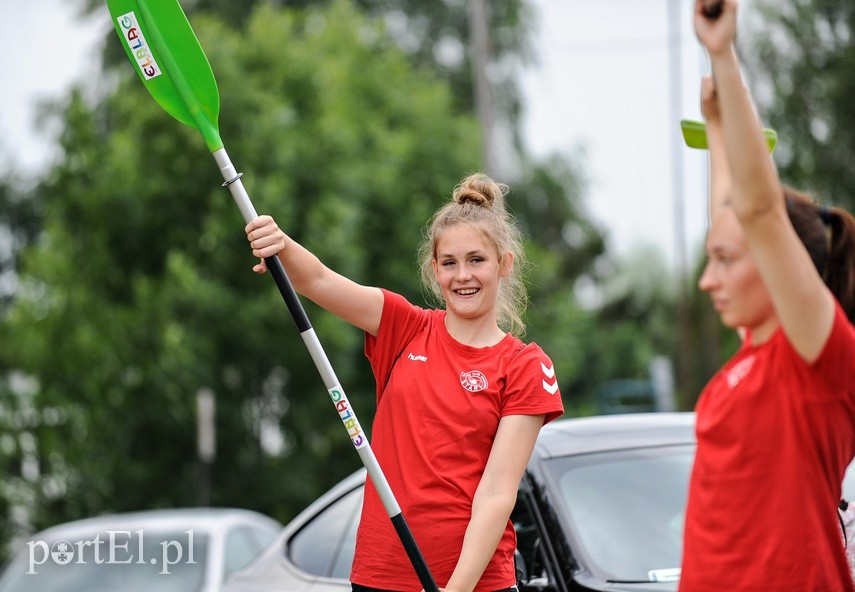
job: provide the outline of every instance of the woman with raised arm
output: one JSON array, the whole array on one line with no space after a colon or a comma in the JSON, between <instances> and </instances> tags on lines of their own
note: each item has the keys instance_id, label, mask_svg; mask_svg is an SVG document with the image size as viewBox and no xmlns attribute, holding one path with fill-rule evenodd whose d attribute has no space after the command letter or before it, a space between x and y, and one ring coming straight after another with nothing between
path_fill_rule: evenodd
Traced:
<instances>
[{"instance_id":1,"label":"woman with raised arm","mask_svg":"<svg viewBox=\"0 0 855 592\"><path fill-rule=\"evenodd\" d=\"M377 382L377 407L372 430L372 447L436 583L447 591L459 592L508 590L516 586L514 559L515 533L510 519L520 481L541 427L564 412L551 360L535 343L526 344L512 333L523 329L521 315L527 298L519 273L524 254L518 231L504 206L506 187L479 173L465 178L454 190L452 201L434 213L420 251L422 280L444 304L443 309L425 309L407 302L402 296L381 288L363 286L330 270L308 251L282 232L270 216L260 216L245 227L254 255L263 261L253 269L265 272L264 257L278 255L296 291L365 332L365 350ZM366 485L351 577L353 591L420 591L421 585L370 480Z\"/></svg>"},{"instance_id":2,"label":"woman with raised arm","mask_svg":"<svg viewBox=\"0 0 855 592\"><path fill-rule=\"evenodd\" d=\"M855 219L842 209L818 205L803 194L781 185L750 95L742 79L735 47L737 1L723 0L718 18L704 15L704 0L695 0L694 28L710 59L713 77L705 82L702 102L711 154L710 226L706 242L708 261L698 285L709 294L725 326L740 330L744 338L739 351L719 370L702 392L697 405L697 451L689 487L680 592L730 591L853 592L853 584L847 564L837 512L843 476L855 450Z\"/></svg>"}]
</instances>

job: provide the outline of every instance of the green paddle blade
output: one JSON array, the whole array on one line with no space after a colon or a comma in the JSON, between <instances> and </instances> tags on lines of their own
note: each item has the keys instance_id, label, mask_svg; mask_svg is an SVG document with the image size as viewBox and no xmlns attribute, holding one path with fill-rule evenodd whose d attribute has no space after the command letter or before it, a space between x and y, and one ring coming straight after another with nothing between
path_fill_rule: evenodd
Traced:
<instances>
[{"instance_id":1,"label":"green paddle blade","mask_svg":"<svg viewBox=\"0 0 855 592\"><path fill-rule=\"evenodd\" d=\"M705 122L683 119L680 123L683 136L685 142L689 147L699 149L708 149L706 130ZM776 145L778 136L776 131L766 127L763 132L766 139L770 153L773 151Z\"/></svg>"},{"instance_id":2,"label":"green paddle blade","mask_svg":"<svg viewBox=\"0 0 855 592\"><path fill-rule=\"evenodd\" d=\"M156 101L166 112L178 120L200 131L210 151L213 152L223 147L218 131L219 93L211 67L180 5L178 0L107 0L108 9L113 19L113 23L128 56L145 86Z\"/></svg>"}]
</instances>

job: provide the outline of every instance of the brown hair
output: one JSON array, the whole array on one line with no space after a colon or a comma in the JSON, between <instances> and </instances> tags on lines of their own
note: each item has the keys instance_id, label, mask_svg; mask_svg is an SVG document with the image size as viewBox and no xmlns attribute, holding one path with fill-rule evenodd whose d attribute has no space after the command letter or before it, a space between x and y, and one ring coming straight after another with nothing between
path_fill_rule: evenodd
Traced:
<instances>
[{"instance_id":1,"label":"brown hair","mask_svg":"<svg viewBox=\"0 0 855 592\"><path fill-rule=\"evenodd\" d=\"M432 264L436 257L436 247L439 239L444 231L459 224L466 224L479 231L498 256L500 265L504 264L505 253L511 252L514 257L514 265L501 280L496 306L498 324L513 334L520 336L524 333L525 327L522 316L528 302L527 292L521 276L526 263L521 236L513 218L505 208L505 196L509 187L495 181L484 173L474 173L464 178L454 189L451 201L440 208L430 220L425 230L424 239L419 249L419 258L422 282L426 290L441 303L442 299L441 288L436 280Z\"/></svg>"},{"instance_id":2,"label":"brown hair","mask_svg":"<svg viewBox=\"0 0 855 592\"><path fill-rule=\"evenodd\" d=\"M848 212L840 208L818 204L806 194L789 187L783 187L789 219L824 281L841 305L850 321L855 323L855 218Z\"/></svg>"}]
</instances>

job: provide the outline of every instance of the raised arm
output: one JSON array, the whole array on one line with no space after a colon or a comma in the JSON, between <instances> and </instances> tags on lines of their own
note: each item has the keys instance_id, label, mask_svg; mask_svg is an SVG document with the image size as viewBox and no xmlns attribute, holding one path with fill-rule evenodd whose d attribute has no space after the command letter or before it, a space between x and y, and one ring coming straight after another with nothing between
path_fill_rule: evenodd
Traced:
<instances>
[{"instance_id":1,"label":"raised arm","mask_svg":"<svg viewBox=\"0 0 855 592\"><path fill-rule=\"evenodd\" d=\"M714 20L702 14L703 0L696 0L694 20L697 36L709 53L721 117L724 146L732 178L732 205L745 234L748 245L771 299L778 319L790 341L803 358L811 362L819 355L830 333L834 314L834 298L823 282L788 218L783 192L774 163L770 156L759 119L741 74L735 46L737 0L723 0L722 14Z\"/></svg>"},{"instance_id":2,"label":"raised arm","mask_svg":"<svg viewBox=\"0 0 855 592\"><path fill-rule=\"evenodd\" d=\"M709 150L709 191L708 204L710 221L731 201L732 179L726 156L721 118L713 76L705 76L702 82L701 97L701 108L706 124L707 141Z\"/></svg>"},{"instance_id":3,"label":"raised arm","mask_svg":"<svg viewBox=\"0 0 855 592\"><path fill-rule=\"evenodd\" d=\"M366 332L376 336L379 327L383 304L383 296L380 288L361 285L331 270L313 254L283 232L272 217L263 215L250 222L245 228L254 255L262 260L252 268L255 272L262 273L268 270L264 258L278 255L295 290L320 306Z\"/></svg>"}]
</instances>

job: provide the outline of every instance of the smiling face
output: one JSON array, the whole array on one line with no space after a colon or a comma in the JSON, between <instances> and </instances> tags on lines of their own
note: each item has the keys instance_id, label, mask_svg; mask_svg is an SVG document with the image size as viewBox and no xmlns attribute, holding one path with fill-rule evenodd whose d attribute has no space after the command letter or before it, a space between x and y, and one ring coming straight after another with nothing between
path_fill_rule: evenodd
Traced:
<instances>
[{"instance_id":1,"label":"smiling face","mask_svg":"<svg viewBox=\"0 0 855 592\"><path fill-rule=\"evenodd\" d=\"M512 254L507 253L501 262L495 247L488 242L477 228L467 224L458 224L445 230L437 241L433 269L449 314L464 320L488 319L495 323L496 315L496 303L499 292L500 280L505 274L512 262Z\"/></svg>"},{"instance_id":2,"label":"smiling face","mask_svg":"<svg viewBox=\"0 0 855 592\"><path fill-rule=\"evenodd\" d=\"M708 260L699 282L700 289L708 293L724 325L733 328L744 327L750 329L755 342L762 342L770 336L778 324L770 296L750 252L741 227L732 209L726 207L713 220L707 237L706 248Z\"/></svg>"}]
</instances>

